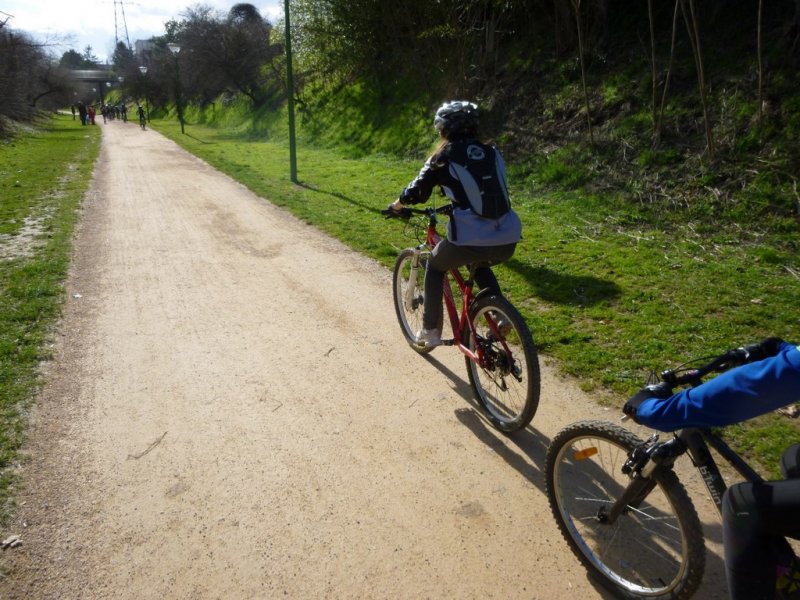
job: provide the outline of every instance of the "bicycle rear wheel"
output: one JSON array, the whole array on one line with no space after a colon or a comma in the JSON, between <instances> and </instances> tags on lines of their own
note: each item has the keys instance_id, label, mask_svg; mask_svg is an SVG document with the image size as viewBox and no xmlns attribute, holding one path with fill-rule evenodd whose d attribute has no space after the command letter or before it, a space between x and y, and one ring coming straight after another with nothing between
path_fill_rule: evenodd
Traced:
<instances>
[{"instance_id":1,"label":"bicycle rear wheel","mask_svg":"<svg viewBox=\"0 0 800 600\"><path fill-rule=\"evenodd\" d=\"M605 585L624 598L687 599L694 594L701 581L705 565L704 539L699 519L690 499L673 470L658 470L654 476L656 485L643 501L629 507L611 524L604 518L605 510L611 507L632 480L620 471L630 452L641 440L631 432L610 423L598 421L584 421L568 426L554 437L547 453L545 466L548 501L562 534L585 567Z\"/></svg>"},{"instance_id":2,"label":"bicycle rear wheel","mask_svg":"<svg viewBox=\"0 0 800 600\"><path fill-rule=\"evenodd\" d=\"M476 332L476 337L472 336L467 324L462 332L462 339L474 353L481 347L485 358L483 367L467 356L466 363L470 382L478 400L493 426L504 432L511 432L523 429L530 423L538 407L540 392L540 377L538 357L530 332L523 318L508 300L499 296L485 296L474 301L470 308L470 318ZM496 323L505 324L501 333L502 340L493 332L487 320L487 315Z\"/></svg>"},{"instance_id":3,"label":"bicycle rear wheel","mask_svg":"<svg viewBox=\"0 0 800 600\"><path fill-rule=\"evenodd\" d=\"M433 348L416 344L416 334L422 328L424 280L426 266L430 251L424 251L420 253L418 263L414 266L416 250L410 249L405 249L397 256L393 274L393 295L396 314L404 336L409 344L417 353L428 354Z\"/></svg>"}]
</instances>

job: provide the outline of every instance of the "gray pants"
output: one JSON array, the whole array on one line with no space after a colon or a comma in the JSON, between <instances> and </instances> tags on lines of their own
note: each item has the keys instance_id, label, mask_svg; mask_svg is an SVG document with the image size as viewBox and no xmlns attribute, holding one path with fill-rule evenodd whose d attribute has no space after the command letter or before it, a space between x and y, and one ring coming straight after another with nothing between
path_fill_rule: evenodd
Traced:
<instances>
[{"instance_id":1,"label":"gray pants","mask_svg":"<svg viewBox=\"0 0 800 600\"><path fill-rule=\"evenodd\" d=\"M480 289L490 288L495 294L501 294L500 287L490 267L508 260L514 254L516 243L498 246L459 246L445 239L438 243L432 252L426 267L423 320L423 328L441 330L443 319L443 308L442 299L445 273L452 269L471 264L481 265L475 271L475 281Z\"/></svg>"}]
</instances>

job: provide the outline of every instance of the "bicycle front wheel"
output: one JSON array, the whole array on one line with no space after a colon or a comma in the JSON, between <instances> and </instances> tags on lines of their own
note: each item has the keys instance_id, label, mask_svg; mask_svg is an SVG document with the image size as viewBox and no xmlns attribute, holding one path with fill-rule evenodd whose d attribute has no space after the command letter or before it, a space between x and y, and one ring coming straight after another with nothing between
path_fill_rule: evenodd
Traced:
<instances>
[{"instance_id":1,"label":"bicycle front wheel","mask_svg":"<svg viewBox=\"0 0 800 600\"><path fill-rule=\"evenodd\" d=\"M470 308L470 319L477 335L472 337L468 324L463 328L462 339L475 354L481 349L484 358L482 366L467 356L466 363L470 382L478 400L493 426L504 432L514 432L525 428L533 418L538 407L540 392L540 377L538 357L530 332L523 318L508 300L499 296L487 296L476 300ZM496 333L490 326L487 316L496 324L500 324L500 331Z\"/></svg>"},{"instance_id":2,"label":"bicycle front wheel","mask_svg":"<svg viewBox=\"0 0 800 600\"><path fill-rule=\"evenodd\" d=\"M405 339L414 350L421 354L428 354L434 347L417 345L416 340L416 333L422 329L422 320L424 304L424 279L426 266L430 251L424 251L419 254L418 259L414 259L417 253L414 249L406 249L401 252L396 260L393 275L393 293L396 315Z\"/></svg>"},{"instance_id":3,"label":"bicycle front wheel","mask_svg":"<svg viewBox=\"0 0 800 600\"><path fill-rule=\"evenodd\" d=\"M624 598L687 599L694 594L701 581L705 565L704 537L696 511L684 488L672 470L661 469L654 473L655 486L644 499L628 506L612 524L604 516L632 480L620 470L633 448L643 442L634 434L613 424L599 421L584 421L568 426L554 437L548 450L545 463L547 494L552 512L564 537L583 565L605 585Z\"/></svg>"}]
</instances>

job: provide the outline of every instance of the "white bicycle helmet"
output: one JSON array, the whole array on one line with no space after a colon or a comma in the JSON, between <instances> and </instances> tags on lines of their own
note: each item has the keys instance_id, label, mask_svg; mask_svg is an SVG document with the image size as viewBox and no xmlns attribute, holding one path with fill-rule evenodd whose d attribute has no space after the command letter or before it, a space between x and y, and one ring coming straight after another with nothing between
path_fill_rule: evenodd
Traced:
<instances>
[{"instance_id":1,"label":"white bicycle helmet","mask_svg":"<svg viewBox=\"0 0 800 600\"><path fill-rule=\"evenodd\" d=\"M434 126L443 136L448 137L455 133L464 134L476 134L478 125L478 106L474 103L467 101L450 101L442 104L436 112L434 122Z\"/></svg>"}]
</instances>

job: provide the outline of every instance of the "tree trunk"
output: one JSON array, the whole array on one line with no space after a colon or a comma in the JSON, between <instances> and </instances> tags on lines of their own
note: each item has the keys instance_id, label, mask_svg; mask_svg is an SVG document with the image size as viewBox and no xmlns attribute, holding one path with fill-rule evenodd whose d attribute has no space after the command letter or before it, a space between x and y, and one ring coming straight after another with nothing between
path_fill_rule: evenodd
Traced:
<instances>
[{"instance_id":1,"label":"tree trunk","mask_svg":"<svg viewBox=\"0 0 800 600\"><path fill-rule=\"evenodd\" d=\"M763 0L759 0L757 23L757 51L758 73L758 126L760 130L763 123L763 74L762 51L762 24Z\"/></svg>"},{"instance_id":2,"label":"tree trunk","mask_svg":"<svg viewBox=\"0 0 800 600\"><path fill-rule=\"evenodd\" d=\"M582 85L583 89L588 126L590 139L590 143L594 146L595 142L593 134L593 130L591 113L587 87L583 42L582 23L580 13L580 8L581 0L573 0L573 5L575 9L579 55L581 70Z\"/></svg>"},{"instance_id":3,"label":"tree trunk","mask_svg":"<svg viewBox=\"0 0 800 600\"><path fill-rule=\"evenodd\" d=\"M677 19L680 0L675 0L672 27L672 31L670 52L668 64L661 101L656 128L653 141L653 148L656 148L660 142L666 98L671 77L672 68L674 63L675 47L677 28Z\"/></svg>"},{"instance_id":4,"label":"tree trunk","mask_svg":"<svg viewBox=\"0 0 800 600\"><path fill-rule=\"evenodd\" d=\"M708 103L701 49L699 32L696 19L693 0L688 0L690 11L688 15L684 7L687 0L681 0L681 6L682 12L688 31L695 61L698 79L698 84L703 112L705 132L707 144L707 150L711 159L714 157L714 146L710 118L708 110Z\"/></svg>"},{"instance_id":5,"label":"tree trunk","mask_svg":"<svg viewBox=\"0 0 800 600\"><path fill-rule=\"evenodd\" d=\"M657 73L655 51L655 34L652 4L652 0L648 0L648 12L650 35L651 69L652 80L651 103L653 134L654 141L656 136L657 118L656 98L657 92Z\"/></svg>"},{"instance_id":6,"label":"tree trunk","mask_svg":"<svg viewBox=\"0 0 800 600\"><path fill-rule=\"evenodd\" d=\"M571 33L569 7L563 0L554 0L554 30L555 36L556 56L564 52L571 46Z\"/></svg>"}]
</instances>

